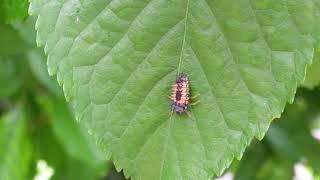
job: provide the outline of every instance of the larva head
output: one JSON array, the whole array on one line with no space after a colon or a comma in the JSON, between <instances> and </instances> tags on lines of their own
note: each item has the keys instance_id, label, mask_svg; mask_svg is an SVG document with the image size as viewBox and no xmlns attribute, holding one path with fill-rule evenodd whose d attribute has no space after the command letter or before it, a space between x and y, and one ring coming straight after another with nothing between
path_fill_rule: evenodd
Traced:
<instances>
[{"instance_id":1,"label":"larva head","mask_svg":"<svg viewBox=\"0 0 320 180\"><path fill-rule=\"evenodd\" d=\"M179 106L174 103L173 103L171 107L173 109L171 110L179 114L183 113L186 109L187 106Z\"/></svg>"},{"instance_id":2,"label":"larva head","mask_svg":"<svg viewBox=\"0 0 320 180\"><path fill-rule=\"evenodd\" d=\"M182 73L181 73L178 78L177 77L176 83L179 83L188 81L188 78L186 74Z\"/></svg>"}]
</instances>

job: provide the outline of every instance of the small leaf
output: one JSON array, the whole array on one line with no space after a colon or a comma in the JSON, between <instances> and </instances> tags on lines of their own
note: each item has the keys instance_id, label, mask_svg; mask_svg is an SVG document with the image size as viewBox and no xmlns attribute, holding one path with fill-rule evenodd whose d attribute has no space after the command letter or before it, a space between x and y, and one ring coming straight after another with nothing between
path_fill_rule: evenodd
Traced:
<instances>
[{"instance_id":1,"label":"small leaf","mask_svg":"<svg viewBox=\"0 0 320 180\"><path fill-rule=\"evenodd\" d=\"M29 171L29 167L32 154L32 149L27 129L26 121L24 113L20 108L17 108L0 118L0 162L0 179L6 180L9 179L22 180L26 179Z\"/></svg>"},{"instance_id":2,"label":"small leaf","mask_svg":"<svg viewBox=\"0 0 320 180\"><path fill-rule=\"evenodd\" d=\"M107 156L111 155L118 170L123 169L126 176L135 179L208 179L215 174L221 174L229 165L234 157L241 157L244 150L254 137L261 139L264 135L273 119L280 116L287 101L292 101L297 87L304 80L306 68L313 58L314 46L318 46L320 31L318 31L320 4L314 0L300 0L294 1L280 0L232 0L214 1L202 0L198 1L186 0L139 0L135 1L119 0L65 1L52 0L48 2L43 0L31 0L30 13L38 16L36 25L38 45L43 45L48 57L49 74L57 74L58 82L62 85L66 97L74 106L76 117L93 135ZM189 108L190 116L170 113L170 102L167 97L171 91L170 87L180 72L188 73L190 80L191 96L199 94L198 105Z\"/></svg>"}]
</instances>

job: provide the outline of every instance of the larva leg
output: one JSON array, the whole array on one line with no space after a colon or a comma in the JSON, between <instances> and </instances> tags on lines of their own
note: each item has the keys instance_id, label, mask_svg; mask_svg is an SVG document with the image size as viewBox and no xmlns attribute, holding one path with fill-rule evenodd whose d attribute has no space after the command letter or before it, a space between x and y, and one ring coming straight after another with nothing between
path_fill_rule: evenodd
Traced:
<instances>
[{"instance_id":1,"label":"larva leg","mask_svg":"<svg viewBox=\"0 0 320 180\"><path fill-rule=\"evenodd\" d=\"M200 104L200 101L196 101L189 104L192 106L194 106L198 104L199 102Z\"/></svg>"},{"instance_id":2,"label":"larva leg","mask_svg":"<svg viewBox=\"0 0 320 180\"><path fill-rule=\"evenodd\" d=\"M199 93L191 97L191 99L195 99L199 97L201 95Z\"/></svg>"},{"instance_id":3,"label":"larva leg","mask_svg":"<svg viewBox=\"0 0 320 180\"><path fill-rule=\"evenodd\" d=\"M191 98L191 102L190 105L193 106L199 103L199 100L195 100L195 99L197 99L200 95L201 94L197 94L191 97ZM196 101L192 102L194 100Z\"/></svg>"},{"instance_id":4,"label":"larva leg","mask_svg":"<svg viewBox=\"0 0 320 180\"><path fill-rule=\"evenodd\" d=\"M188 117L193 120L192 115L189 111L185 111Z\"/></svg>"}]
</instances>

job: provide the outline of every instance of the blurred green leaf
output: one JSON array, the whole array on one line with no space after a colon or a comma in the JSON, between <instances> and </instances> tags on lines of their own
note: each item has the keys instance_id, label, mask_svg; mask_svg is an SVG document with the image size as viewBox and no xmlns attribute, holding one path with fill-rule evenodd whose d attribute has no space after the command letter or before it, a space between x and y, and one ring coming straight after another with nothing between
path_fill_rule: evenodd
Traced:
<instances>
[{"instance_id":1,"label":"blurred green leaf","mask_svg":"<svg viewBox=\"0 0 320 180\"><path fill-rule=\"evenodd\" d=\"M46 61L46 57L43 52L40 48L36 47L35 38L36 32L34 28L35 20L35 18L29 17L27 20L18 22L12 23L13 28L18 32L15 33L19 34L23 42L29 46L28 51L24 52L28 60L30 67L31 70L36 79L45 87L52 93L56 96L60 97L64 96L62 90L54 78L49 76L47 69Z\"/></svg>"},{"instance_id":2,"label":"blurred green leaf","mask_svg":"<svg viewBox=\"0 0 320 180\"><path fill-rule=\"evenodd\" d=\"M1 25L0 23L0 56L4 56L21 53L26 51L28 48L27 44L24 41L20 36L18 32L10 26L8 25Z\"/></svg>"},{"instance_id":3,"label":"blurred green leaf","mask_svg":"<svg viewBox=\"0 0 320 180\"><path fill-rule=\"evenodd\" d=\"M36 37L36 31L34 28L36 20L35 17L29 16L26 20L22 21L18 21L13 23L11 23L11 25L18 33L23 40L31 47L37 48L36 47L36 41L35 43Z\"/></svg>"},{"instance_id":4,"label":"blurred green leaf","mask_svg":"<svg viewBox=\"0 0 320 180\"><path fill-rule=\"evenodd\" d=\"M63 97L63 93L61 88L58 84L57 82L52 76L50 77L47 70L46 62L46 58L42 50L36 48L28 52L27 53L27 57L29 62L30 68L34 75L37 79L40 82L52 93L56 96L59 97Z\"/></svg>"},{"instance_id":5,"label":"blurred green leaf","mask_svg":"<svg viewBox=\"0 0 320 180\"><path fill-rule=\"evenodd\" d=\"M295 163L303 161L315 168L319 171L319 165L320 159L318 155L320 151L320 143L315 140L311 135L311 127L315 127L314 122L318 119L320 111L320 92L317 90L309 90L302 88L300 88L297 93L297 97L293 105L287 105L285 111L280 119L276 119L274 123L271 126L267 134L266 139L264 139L262 143L253 143L244 155L235 174L235 180L258 179L292 179L292 171Z\"/></svg>"},{"instance_id":6,"label":"blurred green leaf","mask_svg":"<svg viewBox=\"0 0 320 180\"><path fill-rule=\"evenodd\" d=\"M50 97L42 97L40 100L43 105L44 110L46 111L51 122L54 134L60 143L64 148L68 155L93 166L102 166L106 164L107 158L103 155L101 151L99 151L93 139L88 133L80 124L76 122L71 113L64 99L58 99Z\"/></svg>"},{"instance_id":7,"label":"blurred green leaf","mask_svg":"<svg viewBox=\"0 0 320 180\"><path fill-rule=\"evenodd\" d=\"M123 174L123 172L117 172L114 166L112 166L111 169L109 169L107 176L106 175L104 179L103 177L103 180L126 180L126 179Z\"/></svg>"},{"instance_id":8,"label":"blurred green leaf","mask_svg":"<svg viewBox=\"0 0 320 180\"><path fill-rule=\"evenodd\" d=\"M317 130L318 129L319 131L320 127L320 109L319 112L316 116L315 114L315 116L312 122L314 122L312 124L312 128L313 130Z\"/></svg>"},{"instance_id":9,"label":"blurred green leaf","mask_svg":"<svg viewBox=\"0 0 320 180\"><path fill-rule=\"evenodd\" d=\"M269 179L276 180L291 180L293 176L293 165L295 164L283 157L273 153L266 142L265 140L261 143L256 142L251 145L244 155L235 173L234 180L271 180Z\"/></svg>"},{"instance_id":10,"label":"blurred green leaf","mask_svg":"<svg viewBox=\"0 0 320 180\"><path fill-rule=\"evenodd\" d=\"M270 153L264 144L256 141L254 141L245 153L239 164L234 176L235 180L253 180L257 179L257 177L265 162L266 163L267 162L271 155Z\"/></svg>"},{"instance_id":11,"label":"blurred green leaf","mask_svg":"<svg viewBox=\"0 0 320 180\"><path fill-rule=\"evenodd\" d=\"M24 82L24 78L25 68L23 65L23 61L27 60L26 59L23 55L12 55L8 56L0 57L0 98L8 97L19 91Z\"/></svg>"},{"instance_id":12,"label":"blurred green leaf","mask_svg":"<svg viewBox=\"0 0 320 180\"><path fill-rule=\"evenodd\" d=\"M28 13L28 0L0 0L0 23L9 23L14 21L21 20L26 17L27 17Z\"/></svg>"},{"instance_id":13,"label":"blurred green leaf","mask_svg":"<svg viewBox=\"0 0 320 180\"><path fill-rule=\"evenodd\" d=\"M307 72L306 78L303 84L302 85L307 88L312 89L317 86L320 85L320 50L318 49L315 53L313 60L313 64L308 67Z\"/></svg>"},{"instance_id":14,"label":"blurred green leaf","mask_svg":"<svg viewBox=\"0 0 320 180\"><path fill-rule=\"evenodd\" d=\"M318 173L320 172L320 168L319 164L320 160L319 151L320 153L320 143L318 142L312 137L311 132L313 122L312 121L316 116L319 112L320 108L319 102L320 102L320 91L309 91L301 89L293 105L287 105L286 110L280 119L275 120L276 122L272 124L267 134L267 140L270 144L274 151L280 156L289 160L294 163L300 160L306 160L311 167Z\"/></svg>"},{"instance_id":15,"label":"blurred green leaf","mask_svg":"<svg viewBox=\"0 0 320 180\"><path fill-rule=\"evenodd\" d=\"M25 115L22 109L18 108L12 110L7 114L0 118L0 180L23 180L27 179L28 174L30 166L30 162L32 154L32 147L30 141L28 132L28 128Z\"/></svg>"},{"instance_id":16,"label":"blurred green leaf","mask_svg":"<svg viewBox=\"0 0 320 180\"><path fill-rule=\"evenodd\" d=\"M38 159L41 159L46 161L48 165L54 169L54 174L51 180L75 180L73 179L82 180L97 180L104 176L107 171L107 168L103 169L100 167L93 167L89 164L74 158L67 153L65 149L61 143L56 137L55 133L54 133L51 125L47 121L47 125L45 122L37 128L34 136L35 142L36 151Z\"/></svg>"},{"instance_id":17,"label":"blurred green leaf","mask_svg":"<svg viewBox=\"0 0 320 180\"><path fill-rule=\"evenodd\" d=\"M255 180L292 180L294 174L293 171L293 165L285 159L270 159L265 163L264 163Z\"/></svg>"}]
</instances>

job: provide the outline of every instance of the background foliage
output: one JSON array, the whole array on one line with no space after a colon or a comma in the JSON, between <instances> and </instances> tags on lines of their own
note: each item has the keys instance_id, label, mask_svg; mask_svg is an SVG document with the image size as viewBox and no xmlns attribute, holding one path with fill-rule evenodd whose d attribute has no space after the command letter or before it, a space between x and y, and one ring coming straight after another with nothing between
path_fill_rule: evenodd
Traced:
<instances>
[{"instance_id":1,"label":"background foliage","mask_svg":"<svg viewBox=\"0 0 320 180\"><path fill-rule=\"evenodd\" d=\"M86 129L75 121L69 107L66 103L61 89L54 78L48 75L46 65L46 58L42 50L36 47L36 33L34 29L35 19L27 16L28 1L17 0L13 1L3 0L0 7L0 122L0 179L32 179L37 173L36 166L39 159L45 160L54 170L54 175L51 179L124 179L122 175L117 173L111 162L107 161L105 155L99 150ZM253 141L240 161L235 160L228 171L233 172L236 179L277 179L281 180L292 179L293 175L293 167L296 162L303 162L316 174L320 174L320 155L320 144L311 134L311 130L320 128L320 96L319 83L320 79L319 60L319 52L316 51L313 65L309 67L305 83L298 91L294 104L287 106L281 118L275 119L266 136L261 142Z\"/></svg>"}]
</instances>

